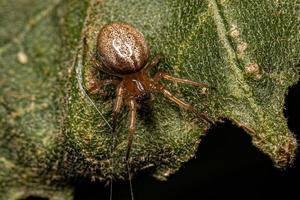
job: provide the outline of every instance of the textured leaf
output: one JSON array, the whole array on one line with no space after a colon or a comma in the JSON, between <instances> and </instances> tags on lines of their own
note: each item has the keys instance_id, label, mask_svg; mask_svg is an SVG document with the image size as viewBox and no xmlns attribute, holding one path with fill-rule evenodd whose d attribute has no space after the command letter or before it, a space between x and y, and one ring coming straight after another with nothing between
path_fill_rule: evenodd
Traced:
<instances>
[{"instance_id":1,"label":"textured leaf","mask_svg":"<svg viewBox=\"0 0 300 200\"><path fill-rule=\"evenodd\" d=\"M215 121L226 118L245 129L252 137L253 144L270 156L277 167L283 167L292 162L296 146L296 140L288 129L283 113L284 96L288 87L296 82L298 78L296 63L299 56L298 5L296 1L162 1L126 1L118 2L107 0L100 3L91 2L82 35L87 41L88 49L82 42L75 65L75 70L71 97L69 103L69 115L70 131L67 136L71 147L70 160L80 156L85 162L76 162L77 170L90 169L82 173L102 177L112 173L116 176L124 177L127 172L125 158L127 143L127 113L125 109L119 120L115 144L115 150L111 152L113 143L112 134L107 123L110 119L113 102L113 88L107 89L112 95L108 100L97 95L87 96L86 91L91 80L107 77L104 73L95 71L87 49L95 50L97 32L104 24L114 21L123 21L131 23L143 33L149 42L153 56L159 52L163 52L164 58L157 68L176 76L207 83L216 88L206 95L201 94L198 88L164 82L173 93L191 103L200 111L205 112ZM131 167L133 171L154 166L156 177L163 179L178 169L182 163L192 158L207 127L200 120L178 108L160 95L156 95L153 105L153 115L150 121L139 118L131 154ZM94 174L98 169L102 174Z\"/></svg>"},{"instance_id":2,"label":"textured leaf","mask_svg":"<svg viewBox=\"0 0 300 200\"><path fill-rule=\"evenodd\" d=\"M58 173L59 165L59 160L63 145L62 144L63 138L61 126L63 119L64 78L67 71L66 63L62 62L65 58L62 50L63 40L61 26L61 12L57 9L63 6L59 0L47 1L28 1L0 1L0 82L0 189L0 199L24 199L28 196L52 197L50 199L70 199L72 195L72 188L64 183L58 183L63 177Z\"/></svg>"},{"instance_id":3,"label":"textured leaf","mask_svg":"<svg viewBox=\"0 0 300 200\"><path fill-rule=\"evenodd\" d=\"M104 24L114 21L123 21L131 23L144 34L151 47L152 57L160 51L164 56L157 68L176 76L207 83L215 88L204 94L199 88L167 82L163 82L175 95L194 105L199 111L206 112L215 121L226 118L245 129L252 137L253 144L271 157L277 167L284 167L293 161L296 148L296 139L288 129L283 113L284 97L289 86L293 85L298 79L299 69L295 67L299 60L300 51L299 18L300 1L296 0L272 1L260 1L216 0L196 1L168 0L164 1L136 0L115 1L111 0L95 1L58 0L37 1L29 0L16 2L1 0L0 5L0 167L0 199L18 199L33 195L58 199L71 199L72 186L70 180L85 177L92 179L102 179L112 175L119 178L128 177L125 156L127 145L127 109L123 111L118 121L117 134L113 141L111 130L105 120L109 121L113 103L115 87L107 87L106 91L110 94L108 98L86 93L89 81L108 75L94 69L87 49L94 51L98 31ZM164 179L177 170L183 163L192 158L208 127L199 119L168 101L161 95L155 95L150 119L139 117L131 153L131 171L138 171L152 166L157 178ZM112 153L112 144L115 148Z\"/></svg>"}]
</instances>

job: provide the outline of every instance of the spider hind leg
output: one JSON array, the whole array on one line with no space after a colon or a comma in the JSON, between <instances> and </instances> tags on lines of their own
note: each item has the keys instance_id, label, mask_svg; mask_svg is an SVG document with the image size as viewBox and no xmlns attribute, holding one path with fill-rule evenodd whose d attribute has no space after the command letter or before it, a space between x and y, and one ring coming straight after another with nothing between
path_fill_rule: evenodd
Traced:
<instances>
[{"instance_id":1,"label":"spider hind leg","mask_svg":"<svg viewBox=\"0 0 300 200\"><path fill-rule=\"evenodd\" d=\"M122 84L123 83L119 84L117 89L116 92L116 98L112 114L112 124L113 132L115 132L117 117L120 112L122 108L123 103L124 89L124 88Z\"/></svg>"},{"instance_id":2,"label":"spider hind leg","mask_svg":"<svg viewBox=\"0 0 300 200\"><path fill-rule=\"evenodd\" d=\"M152 68L156 66L159 62L159 61L161 58L162 57L160 53L159 53L152 59L153 60L144 67L146 68L143 68L144 73L145 72L148 71Z\"/></svg>"},{"instance_id":3,"label":"spider hind leg","mask_svg":"<svg viewBox=\"0 0 300 200\"><path fill-rule=\"evenodd\" d=\"M128 140L126 156L126 161L128 161L132 144L133 136L136 130L136 126L137 108L137 104L135 100L134 99L130 99L128 103L129 109L129 125Z\"/></svg>"},{"instance_id":4,"label":"spider hind leg","mask_svg":"<svg viewBox=\"0 0 300 200\"><path fill-rule=\"evenodd\" d=\"M105 79L107 80L102 80L92 81L90 82L88 88L88 92L92 94L96 94L97 93L103 96L105 96L108 94L103 91L102 87L108 85L113 85L117 86L120 82L119 80L115 79Z\"/></svg>"}]
</instances>

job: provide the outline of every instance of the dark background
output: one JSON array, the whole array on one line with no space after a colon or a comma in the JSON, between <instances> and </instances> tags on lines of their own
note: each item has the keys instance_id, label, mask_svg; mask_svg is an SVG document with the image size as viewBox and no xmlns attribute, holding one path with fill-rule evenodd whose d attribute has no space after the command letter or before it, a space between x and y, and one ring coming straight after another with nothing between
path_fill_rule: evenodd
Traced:
<instances>
[{"instance_id":1,"label":"dark background","mask_svg":"<svg viewBox=\"0 0 300 200\"><path fill-rule=\"evenodd\" d=\"M265 155L252 145L250 136L246 134L246 132L228 122L218 124L210 130L208 134L202 141L197 152L197 158L191 160L183 166L179 172L171 176L168 181L164 182L158 181L151 177L149 172L144 172L134 177L132 183L135 200L159 200L199 199L203 200L212 199L249 199L253 200L264 199L300 199L297 189L300 187L300 156L298 152L294 166L290 167L285 170L275 168L269 157ZM291 131L296 134L298 141L300 137L300 114L299 110L300 94L300 84L299 81L297 85L290 87L286 100L284 113L288 120L288 125ZM94 200L105 199L109 200L109 187L104 187L103 183L92 183L83 180L76 185L75 196L75 200ZM122 200L131 199L129 185L127 181L120 182L116 181L113 184L113 200Z\"/></svg>"}]
</instances>

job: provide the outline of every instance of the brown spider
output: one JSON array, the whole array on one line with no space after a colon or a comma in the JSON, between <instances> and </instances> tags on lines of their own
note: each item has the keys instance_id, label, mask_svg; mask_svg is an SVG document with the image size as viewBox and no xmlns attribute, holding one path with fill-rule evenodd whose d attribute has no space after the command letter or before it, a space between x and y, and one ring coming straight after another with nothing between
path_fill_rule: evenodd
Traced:
<instances>
[{"instance_id":1,"label":"brown spider","mask_svg":"<svg viewBox=\"0 0 300 200\"><path fill-rule=\"evenodd\" d=\"M140 103L150 100L151 93L156 92L160 92L161 93L170 100L174 102L184 109L193 111L198 116L207 122L212 123L212 121L203 113L198 113L194 107L182 100L176 97L158 82L162 79L173 81L180 83L184 83L196 86L208 87L208 85L204 83L200 83L185 79L173 77L163 72L158 72L152 77L150 77L148 71L153 67L157 65L161 55L156 55L152 61L148 62L150 51L144 36L136 29L132 25L121 22L115 22L106 25L101 29L98 35L96 49L96 57L92 56L93 62L99 69L116 77L115 79L99 80L91 83L91 86L89 92L94 93L101 92L101 87L107 85L111 84L116 86L116 98L112 114L113 128L115 130L116 118L120 112L124 102L128 107L130 112L129 121L128 146L126 156L126 160L128 160L133 137L136 127L136 118L139 101Z\"/></svg>"}]
</instances>

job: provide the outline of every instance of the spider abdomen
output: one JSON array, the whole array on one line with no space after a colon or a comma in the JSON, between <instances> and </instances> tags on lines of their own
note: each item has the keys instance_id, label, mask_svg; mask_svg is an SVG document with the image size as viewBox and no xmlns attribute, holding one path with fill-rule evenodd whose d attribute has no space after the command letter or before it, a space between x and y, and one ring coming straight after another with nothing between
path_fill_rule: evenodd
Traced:
<instances>
[{"instance_id":1,"label":"spider abdomen","mask_svg":"<svg viewBox=\"0 0 300 200\"><path fill-rule=\"evenodd\" d=\"M130 74L138 71L143 68L146 64L150 53L149 48L145 39L143 35L137 30L132 26L126 23L118 22L114 22L116 23L107 24L100 30L97 41L97 52L100 60L105 71L117 75Z\"/></svg>"}]
</instances>

